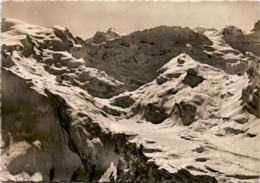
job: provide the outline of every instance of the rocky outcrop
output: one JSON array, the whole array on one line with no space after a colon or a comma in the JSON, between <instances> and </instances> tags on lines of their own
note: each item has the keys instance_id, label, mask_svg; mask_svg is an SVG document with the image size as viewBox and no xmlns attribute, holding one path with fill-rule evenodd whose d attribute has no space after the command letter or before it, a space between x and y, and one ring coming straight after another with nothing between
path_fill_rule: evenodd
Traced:
<instances>
[{"instance_id":1,"label":"rocky outcrop","mask_svg":"<svg viewBox=\"0 0 260 183\"><path fill-rule=\"evenodd\" d=\"M45 69L56 76L59 83L69 84L75 86L76 86L88 91L92 95L96 97L105 98L109 98L120 93L124 90L124 84L108 76L105 72L101 72L96 69L87 67L85 66L85 62L81 59L76 59L67 53L61 52L49 52L46 56L42 56L43 60L47 65L45 65Z\"/></svg>"},{"instance_id":2,"label":"rocky outcrop","mask_svg":"<svg viewBox=\"0 0 260 183\"><path fill-rule=\"evenodd\" d=\"M70 50L73 46L78 45L84 44L84 42L80 37L74 36L72 34L69 29L64 27L58 26L53 26L52 28L55 35L57 37L62 41L60 42L53 42L52 44L53 48L51 49L58 51L64 51L62 50L70 51Z\"/></svg>"},{"instance_id":3,"label":"rocky outcrop","mask_svg":"<svg viewBox=\"0 0 260 183\"><path fill-rule=\"evenodd\" d=\"M163 122L165 119L169 117L169 113L168 115L165 110L161 107L160 107L155 104L150 103L146 105L143 108L143 115L144 119L153 123L156 124Z\"/></svg>"},{"instance_id":4,"label":"rocky outcrop","mask_svg":"<svg viewBox=\"0 0 260 183\"><path fill-rule=\"evenodd\" d=\"M195 176L191 175L186 169L182 169L173 174L169 174L166 170L162 169L158 170L158 166L153 163L148 161L147 157L144 156L142 152L142 147L138 148L133 144L128 144L123 153L121 148L119 151L124 154L122 158L120 158L118 163L117 178L112 180L117 182L124 181L128 182L134 180L137 182L150 182L154 183L159 182L178 182L187 183L191 182L195 183L200 182L211 183L218 182L214 178L207 176L199 176L201 175Z\"/></svg>"},{"instance_id":5,"label":"rocky outcrop","mask_svg":"<svg viewBox=\"0 0 260 183\"><path fill-rule=\"evenodd\" d=\"M174 108L173 109L173 114L181 119L182 122L184 126L188 126L192 124L195 119L196 115L196 112L197 108L193 105L186 103L182 102L179 104L175 104Z\"/></svg>"},{"instance_id":6,"label":"rocky outcrop","mask_svg":"<svg viewBox=\"0 0 260 183\"><path fill-rule=\"evenodd\" d=\"M187 71L187 75L185 77L182 81L183 83L188 85L193 88L198 86L202 81L203 83L204 78L198 75L196 70L192 69L188 69Z\"/></svg>"},{"instance_id":7,"label":"rocky outcrop","mask_svg":"<svg viewBox=\"0 0 260 183\"><path fill-rule=\"evenodd\" d=\"M260 118L260 71L260 62L259 58L251 54L250 57L251 57L249 69L248 69L247 73L250 81L248 86L242 91L242 98L244 106L249 112Z\"/></svg>"},{"instance_id":8,"label":"rocky outcrop","mask_svg":"<svg viewBox=\"0 0 260 183\"><path fill-rule=\"evenodd\" d=\"M248 51L254 53L254 54L259 56L260 54L260 31L258 30L259 22L257 22L254 27L253 32L247 33L248 34L245 33L240 29L234 26L230 26L226 27L223 31L224 40L232 47L244 53Z\"/></svg>"},{"instance_id":9,"label":"rocky outcrop","mask_svg":"<svg viewBox=\"0 0 260 183\"><path fill-rule=\"evenodd\" d=\"M120 96L115 98L111 101L111 105L117 106L123 108L127 108L133 105L135 101L129 96L125 95L126 96Z\"/></svg>"}]
</instances>

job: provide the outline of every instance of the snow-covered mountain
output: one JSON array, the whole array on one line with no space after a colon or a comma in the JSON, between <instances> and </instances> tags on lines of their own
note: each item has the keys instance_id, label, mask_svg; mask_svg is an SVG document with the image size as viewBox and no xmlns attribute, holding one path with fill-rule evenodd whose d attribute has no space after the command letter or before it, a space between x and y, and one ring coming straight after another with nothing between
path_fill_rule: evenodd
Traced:
<instances>
[{"instance_id":1,"label":"snow-covered mountain","mask_svg":"<svg viewBox=\"0 0 260 183\"><path fill-rule=\"evenodd\" d=\"M103 43L107 41L110 41L121 37L122 34L117 31L117 30L113 28L109 28L106 32L97 31L93 37L89 39L88 39L84 42L89 43L94 43L98 44Z\"/></svg>"},{"instance_id":2,"label":"snow-covered mountain","mask_svg":"<svg viewBox=\"0 0 260 183\"><path fill-rule=\"evenodd\" d=\"M2 52L2 83L1 166L0 177L1 181L15 180L20 181L70 181L68 180L111 182L175 182L179 183L224 182L256 182L259 178L260 164L258 143L260 139L260 65L259 55L260 41L259 22L255 25L253 31L246 33L232 25L219 30L215 29L173 27L161 26L147 30L134 32L127 35L121 35L111 28L106 32L97 32L94 37L85 41L71 34L67 28L56 26L49 28L29 24L16 20L7 18L2 20Z\"/></svg>"}]
</instances>

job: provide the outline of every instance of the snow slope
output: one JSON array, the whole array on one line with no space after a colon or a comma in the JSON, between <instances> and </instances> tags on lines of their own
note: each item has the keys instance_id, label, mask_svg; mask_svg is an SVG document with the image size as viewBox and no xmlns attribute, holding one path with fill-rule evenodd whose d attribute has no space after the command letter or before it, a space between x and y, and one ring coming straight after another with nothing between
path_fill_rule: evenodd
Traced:
<instances>
[{"instance_id":1,"label":"snow slope","mask_svg":"<svg viewBox=\"0 0 260 183\"><path fill-rule=\"evenodd\" d=\"M129 119L118 119L118 122L112 124L112 129L116 131L123 131L136 134L133 141L143 144L146 149L146 154L163 167L171 171L175 171L181 168L186 168L195 174L207 174L219 178L219 180L224 182L229 181L236 182L238 177L250 177L254 183L259 173L259 147L256 142L259 140L259 119L245 111L241 105L241 97L243 86L247 85L248 80L245 74L241 77L233 75L228 75L222 71L204 64L200 64L186 55L180 55L169 62L164 68L169 68L162 74L165 75L172 73L180 73L179 78L169 78L162 84L158 86L156 80L137 90L128 95L136 101L133 108L139 105L141 109L138 116L137 114ZM196 87L193 88L183 83L187 70L192 68L197 71L205 80ZM166 117L159 125L154 119L147 118L156 124L148 123L145 115L150 112L154 113L158 112L157 117L158 119L160 114ZM196 110L194 119L192 119L192 110L184 106L181 110L182 116L175 106L183 104L193 106ZM152 109L149 111L145 110L147 105L153 105L165 113L164 114ZM178 59L185 60L184 64L178 66ZM246 144L250 148L244 148ZM192 120L187 120L189 116Z\"/></svg>"}]
</instances>

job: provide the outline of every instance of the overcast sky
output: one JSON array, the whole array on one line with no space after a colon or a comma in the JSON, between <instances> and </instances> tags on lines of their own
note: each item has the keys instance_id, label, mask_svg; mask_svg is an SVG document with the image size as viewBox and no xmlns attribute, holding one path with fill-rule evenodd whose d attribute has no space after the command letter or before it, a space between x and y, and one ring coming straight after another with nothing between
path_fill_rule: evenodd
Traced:
<instances>
[{"instance_id":1,"label":"overcast sky","mask_svg":"<svg viewBox=\"0 0 260 183\"><path fill-rule=\"evenodd\" d=\"M128 33L136 30L140 30L161 25L176 25L194 27L199 26L210 27L214 27L218 28L227 25L235 25L247 31L251 30L255 22L260 19L260 2L198 2L194 3L188 2L106 2L87 2L79 1L75 2L63 1L41 1L35 2L30 1L26 2L2 2L2 17L9 17L18 19L30 23L44 26L59 25L67 27L76 35L87 38L93 35L97 30L104 31L111 27L112 27L123 33Z\"/></svg>"}]
</instances>

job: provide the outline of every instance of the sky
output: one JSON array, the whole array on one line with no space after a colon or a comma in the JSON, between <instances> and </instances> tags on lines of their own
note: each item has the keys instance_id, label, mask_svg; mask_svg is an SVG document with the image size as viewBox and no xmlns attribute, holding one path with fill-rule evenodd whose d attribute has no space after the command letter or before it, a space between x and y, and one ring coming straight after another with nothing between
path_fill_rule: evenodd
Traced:
<instances>
[{"instance_id":1,"label":"sky","mask_svg":"<svg viewBox=\"0 0 260 183\"><path fill-rule=\"evenodd\" d=\"M97 2L83 1L19 1L11 1L7 2L2 2L2 17L6 17L18 19L29 23L49 27L53 25L59 25L69 28L72 33L85 39L94 35L96 31L105 31L111 27L125 34L138 30L155 27L160 25L177 26L187 26L192 28L197 26L201 26L211 28L220 28L229 25L235 25L246 31L250 31L257 20L260 20L260 1L250 2L168 2L170 1L162 2L128 2L109 2L101 1Z\"/></svg>"}]
</instances>

